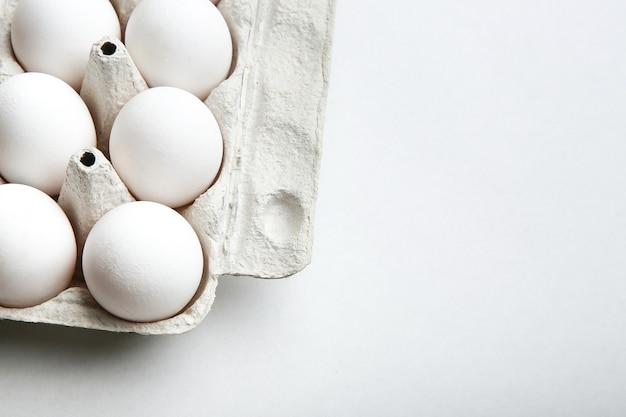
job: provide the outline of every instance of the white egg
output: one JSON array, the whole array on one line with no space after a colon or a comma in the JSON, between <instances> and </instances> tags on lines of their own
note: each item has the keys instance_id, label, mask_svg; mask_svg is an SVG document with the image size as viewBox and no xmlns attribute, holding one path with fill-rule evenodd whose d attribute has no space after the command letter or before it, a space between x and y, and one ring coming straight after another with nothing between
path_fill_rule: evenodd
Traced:
<instances>
[{"instance_id":1,"label":"white egg","mask_svg":"<svg viewBox=\"0 0 626 417\"><path fill-rule=\"evenodd\" d=\"M137 199L154 201L173 207L179 207L192 202L212 184L220 168L223 152L223 144L221 132L216 120L211 111L198 98L183 90L172 87L156 87L142 92L135 96L121 109L112 126L109 145L112 164L130 191Z\"/></svg>"},{"instance_id":2,"label":"white egg","mask_svg":"<svg viewBox=\"0 0 626 417\"><path fill-rule=\"evenodd\" d=\"M6 307L27 307L39 304L54 297L69 285L74 271L77 257L77 251L74 233L70 223L64 212L52 198L35 188L19 184L0 184L0 305Z\"/></svg>"},{"instance_id":3,"label":"white egg","mask_svg":"<svg viewBox=\"0 0 626 417\"><path fill-rule=\"evenodd\" d=\"M88 236L84 247L82 264L85 280L92 295L101 306L112 314L129 321L150 322L168 318L181 311L189 302L197 291L203 273L203 252L197 236L187 221L174 210L158 203L138 201L118 206L105 214L94 226Z\"/></svg>"},{"instance_id":4,"label":"white egg","mask_svg":"<svg viewBox=\"0 0 626 417\"><path fill-rule=\"evenodd\" d=\"M208 96L210 91L227 77L230 69L233 54L231 36L225 20L214 4L208 0L143 0L133 11L126 26L125 43L130 54L149 86L173 86L187 90L203 100Z\"/></svg>"},{"instance_id":5,"label":"white egg","mask_svg":"<svg viewBox=\"0 0 626 417\"><path fill-rule=\"evenodd\" d=\"M16 7L11 26L11 42L16 58L25 70L51 74L65 81L78 91L81 85L92 45L105 36L121 38L121 32L118 17L110 1L106 0L20 0Z\"/></svg>"},{"instance_id":6,"label":"white egg","mask_svg":"<svg viewBox=\"0 0 626 417\"><path fill-rule=\"evenodd\" d=\"M65 177L66 167L71 155L82 148L96 146L96 134L94 124L88 109L77 93L66 83L50 75L32 72L13 76L0 84L0 174L6 181L30 185L39 189L52 196L58 195Z\"/></svg>"}]
</instances>

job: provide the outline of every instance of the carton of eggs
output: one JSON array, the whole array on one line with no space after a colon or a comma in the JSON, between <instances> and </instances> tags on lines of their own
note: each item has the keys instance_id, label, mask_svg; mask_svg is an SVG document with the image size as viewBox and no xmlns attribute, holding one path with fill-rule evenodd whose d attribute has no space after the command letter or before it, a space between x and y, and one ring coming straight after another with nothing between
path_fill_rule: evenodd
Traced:
<instances>
[{"instance_id":1,"label":"carton of eggs","mask_svg":"<svg viewBox=\"0 0 626 417\"><path fill-rule=\"evenodd\" d=\"M193 229L202 254L202 268L198 279L198 257L175 268L181 278L186 267L195 264L191 288L167 312L144 316L125 313L106 303L106 295L115 283L100 289L79 269L69 287L47 301L28 307L0 307L0 319L52 323L113 331L129 331L146 334L182 333L196 326L207 314L214 299L218 276L249 275L265 278L276 278L291 275L304 267L310 261L313 211L316 193L334 9L334 0L316 0L308 2L279 0L221 0L216 2L232 36L234 59L227 72L228 78L217 85L205 99L200 93L194 93L214 115L223 139L223 158L216 177L214 164L205 157L197 157L206 162L201 175L213 185L198 196L169 204L177 210L152 203L177 216ZM98 145L77 150L69 159L65 178L57 201L73 225L81 264L101 268L112 267L115 257L99 264L96 258L105 256L107 251L88 249L95 247L89 231L102 229L97 224L119 209L133 206L138 193L129 191L120 163L115 163L117 128L113 129L116 117L133 97L161 83L146 80L122 40L109 35L93 43L79 92L93 117ZM0 85L23 71L12 54L9 32L12 13L21 0L0 0L4 13L0 17L0 69ZM126 24L139 0L110 0L121 22L122 38L127 30ZM140 284L139 262L128 262L125 267L136 272L126 282ZM149 297L142 296L121 304L123 308L144 301ZM165 188L173 175L166 175L154 181ZM148 230L139 234L147 238L162 229ZM164 253L174 252L173 248L164 248ZM159 279L155 272L146 275Z\"/></svg>"}]
</instances>

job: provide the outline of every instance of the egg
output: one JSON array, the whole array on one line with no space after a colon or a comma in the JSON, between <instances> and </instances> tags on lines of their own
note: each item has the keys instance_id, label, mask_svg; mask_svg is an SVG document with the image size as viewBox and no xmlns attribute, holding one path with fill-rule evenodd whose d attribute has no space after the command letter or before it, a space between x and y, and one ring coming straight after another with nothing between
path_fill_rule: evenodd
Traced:
<instances>
[{"instance_id":1,"label":"egg","mask_svg":"<svg viewBox=\"0 0 626 417\"><path fill-rule=\"evenodd\" d=\"M217 122L211 111L197 97L186 91L172 87L157 87L145 90L132 98L120 111L115 120L111 130L109 146L111 161L116 171L131 193L139 200L146 200L158 202L174 208L182 206L192 202L212 184L218 173L223 155L223 144L221 132Z\"/></svg>"},{"instance_id":2,"label":"egg","mask_svg":"<svg viewBox=\"0 0 626 417\"><path fill-rule=\"evenodd\" d=\"M130 54L149 86L173 86L187 90L203 100L208 96L210 91L227 77L231 66L233 52L231 35L225 20L215 5L209 0L142 0L134 10L128 20L125 35L125 44Z\"/></svg>"},{"instance_id":3,"label":"egg","mask_svg":"<svg viewBox=\"0 0 626 417\"><path fill-rule=\"evenodd\" d=\"M77 253L75 238L70 222L63 211L54 200L44 193L32 187L19 184L2 184L0 188L0 306L21 308L37 305L54 297L69 285L75 268Z\"/></svg>"},{"instance_id":4,"label":"egg","mask_svg":"<svg viewBox=\"0 0 626 417\"><path fill-rule=\"evenodd\" d=\"M11 24L11 42L15 56L26 71L49 73L65 81L77 90L80 88L92 46L106 35L121 39L121 30L117 15L109 0L19 0Z\"/></svg>"},{"instance_id":5,"label":"egg","mask_svg":"<svg viewBox=\"0 0 626 417\"><path fill-rule=\"evenodd\" d=\"M203 253L198 237L188 222L174 210L158 203L139 201L119 206L111 210L98 220L87 237L83 253L82 263L85 280L89 290L98 303L111 314L130 321L148 322L166 319L181 311L190 301L199 287L203 271Z\"/></svg>"},{"instance_id":6,"label":"egg","mask_svg":"<svg viewBox=\"0 0 626 417\"><path fill-rule=\"evenodd\" d=\"M65 177L66 168L71 154L83 148L96 146L96 132L89 110L78 94L69 85L57 78L47 74L31 72L13 76L0 84L0 174L6 181L34 186L52 196L58 195Z\"/></svg>"}]
</instances>

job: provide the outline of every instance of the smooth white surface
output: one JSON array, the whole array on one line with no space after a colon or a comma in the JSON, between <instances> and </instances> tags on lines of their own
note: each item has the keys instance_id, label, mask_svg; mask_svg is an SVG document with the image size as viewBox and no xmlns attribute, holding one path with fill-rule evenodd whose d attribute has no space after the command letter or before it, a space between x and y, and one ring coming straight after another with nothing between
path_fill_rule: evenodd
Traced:
<instances>
[{"instance_id":1,"label":"smooth white surface","mask_svg":"<svg viewBox=\"0 0 626 417\"><path fill-rule=\"evenodd\" d=\"M372 1L339 0L312 264L291 279L267 282L242 278L221 279L212 313L198 328L183 336L151 338L0 322L0 395L5 413L13 416L87 414L91 416L179 415L262 416L623 416L626 412L623 388L626 384L626 256L626 189L622 186L626 175L626 71L625 2L477 1L397 2L392 6Z\"/></svg>"},{"instance_id":2,"label":"smooth white surface","mask_svg":"<svg viewBox=\"0 0 626 417\"><path fill-rule=\"evenodd\" d=\"M211 2L206 0L179 0L175 4L168 0L143 0L133 11L128 21L125 34L125 44L139 70L149 86L171 86L184 89L204 100L208 97L210 91L226 78L230 69L233 52L231 35L223 16Z\"/></svg>"},{"instance_id":3,"label":"smooth white surface","mask_svg":"<svg viewBox=\"0 0 626 417\"><path fill-rule=\"evenodd\" d=\"M109 144L112 164L129 190L137 199L155 201L173 207L179 207L191 203L213 183L221 165L223 153L223 141L219 125L211 111L197 97L182 89L171 87L154 87L138 94L122 107L112 126Z\"/></svg>"},{"instance_id":4,"label":"smooth white surface","mask_svg":"<svg viewBox=\"0 0 626 417\"><path fill-rule=\"evenodd\" d=\"M37 305L54 297L67 288L73 275L77 255L75 236L70 222L63 211L51 197L36 188L20 184L2 184L0 191L0 306L21 308Z\"/></svg>"},{"instance_id":5,"label":"smooth white surface","mask_svg":"<svg viewBox=\"0 0 626 417\"><path fill-rule=\"evenodd\" d=\"M204 260L201 246L197 236L189 223L180 214L168 207L155 202L138 201L120 205L104 214L94 225L86 238L82 259L82 266L86 284L96 301L107 311L126 320L141 322L149 322L166 319L181 311L196 293L202 277Z\"/></svg>"},{"instance_id":6,"label":"smooth white surface","mask_svg":"<svg viewBox=\"0 0 626 417\"><path fill-rule=\"evenodd\" d=\"M0 173L7 182L21 183L35 187L54 197L58 195L64 180L68 163L72 154L84 148L96 146L96 132L90 112L78 94L68 84L53 76L42 73L29 72L16 75L0 84Z\"/></svg>"},{"instance_id":7,"label":"smooth white surface","mask_svg":"<svg viewBox=\"0 0 626 417\"><path fill-rule=\"evenodd\" d=\"M27 71L43 72L59 77L78 91L81 86L92 44L107 36L121 38L121 28L115 11L109 0L58 0L53 2L46 0L20 0L11 23L11 41L14 53L23 68Z\"/></svg>"}]
</instances>

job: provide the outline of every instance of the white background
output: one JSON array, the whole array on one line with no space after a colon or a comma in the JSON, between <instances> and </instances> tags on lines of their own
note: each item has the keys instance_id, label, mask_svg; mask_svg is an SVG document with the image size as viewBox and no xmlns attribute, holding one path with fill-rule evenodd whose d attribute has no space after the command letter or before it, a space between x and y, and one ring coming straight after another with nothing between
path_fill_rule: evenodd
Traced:
<instances>
[{"instance_id":1,"label":"white background","mask_svg":"<svg viewBox=\"0 0 626 417\"><path fill-rule=\"evenodd\" d=\"M626 34L626 2L619 0L472 0L402 1L338 0L313 263L291 279L268 282L243 278L221 280L213 310L199 327L182 336L144 337L0 321L0 415L5 416L462 416L622 416L626 414Z\"/></svg>"}]
</instances>

